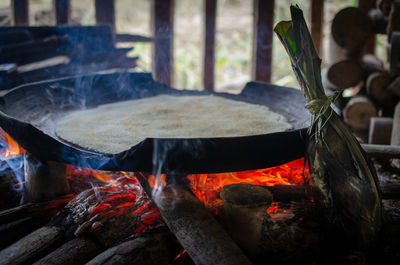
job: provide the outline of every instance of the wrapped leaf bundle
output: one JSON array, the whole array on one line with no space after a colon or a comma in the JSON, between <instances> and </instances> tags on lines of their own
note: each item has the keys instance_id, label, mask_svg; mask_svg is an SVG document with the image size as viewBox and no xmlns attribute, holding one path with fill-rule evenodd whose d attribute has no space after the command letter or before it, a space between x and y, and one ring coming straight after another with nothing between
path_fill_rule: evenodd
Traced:
<instances>
[{"instance_id":1,"label":"wrapped leaf bundle","mask_svg":"<svg viewBox=\"0 0 400 265\"><path fill-rule=\"evenodd\" d=\"M321 80L321 61L316 52L302 12L297 6L291 6L292 21L282 21L274 29L290 57L293 69L308 102L306 106L314 117L308 132L309 139L306 154L306 158L309 164L312 182L320 189L323 195L322 205L324 210L323 214L326 221L328 234L332 240L342 242L344 247L351 246L361 248L369 246L377 237L381 230L383 221L381 201L377 187L377 177L374 168L350 130L333 110L330 105L333 99L325 95Z\"/></svg>"}]
</instances>

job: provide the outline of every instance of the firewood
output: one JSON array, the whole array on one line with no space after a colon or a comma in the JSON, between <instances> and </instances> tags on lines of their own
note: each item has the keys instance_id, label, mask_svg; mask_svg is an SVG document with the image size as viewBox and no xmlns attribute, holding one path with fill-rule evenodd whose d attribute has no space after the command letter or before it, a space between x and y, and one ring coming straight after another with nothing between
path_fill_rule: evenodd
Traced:
<instances>
[{"instance_id":1,"label":"firewood","mask_svg":"<svg viewBox=\"0 0 400 265\"><path fill-rule=\"evenodd\" d=\"M388 89L391 80L389 74L385 72L379 72L377 73L371 74L368 78L366 83L367 91L368 95L373 99L382 104L383 104L392 100L392 93Z\"/></svg>"},{"instance_id":2,"label":"firewood","mask_svg":"<svg viewBox=\"0 0 400 265\"><path fill-rule=\"evenodd\" d=\"M372 32L375 34L386 34L386 32L388 21L388 17L384 15L380 9L371 9L368 14L370 20L372 25Z\"/></svg>"},{"instance_id":3,"label":"firewood","mask_svg":"<svg viewBox=\"0 0 400 265\"><path fill-rule=\"evenodd\" d=\"M387 89L392 93L398 97L400 97L400 76L396 77L388 86Z\"/></svg>"},{"instance_id":4,"label":"firewood","mask_svg":"<svg viewBox=\"0 0 400 265\"><path fill-rule=\"evenodd\" d=\"M272 202L272 193L267 189L261 186L245 184L231 184L223 187L220 193L220 196L223 202L223 210L225 218L229 220L227 224L227 228L231 236L243 251L250 257L255 257L259 251L258 247L260 243L263 222L266 210Z\"/></svg>"},{"instance_id":5,"label":"firewood","mask_svg":"<svg viewBox=\"0 0 400 265\"><path fill-rule=\"evenodd\" d=\"M356 85L362 80L363 74L360 64L355 61L351 60L344 60L333 64L328 67L327 74L327 80L338 90L340 90L351 87Z\"/></svg>"},{"instance_id":6,"label":"firewood","mask_svg":"<svg viewBox=\"0 0 400 265\"><path fill-rule=\"evenodd\" d=\"M390 73L393 77L394 76L400 75L400 30L398 31L394 31L392 34L390 45Z\"/></svg>"},{"instance_id":7,"label":"firewood","mask_svg":"<svg viewBox=\"0 0 400 265\"><path fill-rule=\"evenodd\" d=\"M344 121L349 125L356 130L367 130L369 127L370 118L378 115L377 109L372 101L366 97L360 96L356 96L351 99L346 106L343 111Z\"/></svg>"},{"instance_id":8,"label":"firewood","mask_svg":"<svg viewBox=\"0 0 400 265\"><path fill-rule=\"evenodd\" d=\"M175 245L174 240L175 240L170 233L162 232L155 233L157 234L152 233L149 235L141 236L131 240L122 243L114 247L108 249L85 264L88 265L101 265L105 264L110 265L122 265L126 264L145 265L168 265L173 256L172 257L171 247Z\"/></svg>"},{"instance_id":9,"label":"firewood","mask_svg":"<svg viewBox=\"0 0 400 265\"><path fill-rule=\"evenodd\" d=\"M369 132L368 139L368 143L371 144L378 144L385 145L390 144L390 139L392 131L393 121L393 119L388 117L372 117L370 120Z\"/></svg>"},{"instance_id":10,"label":"firewood","mask_svg":"<svg viewBox=\"0 0 400 265\"><path fill-rule=\"evenodd\" d=\"M54 226L45 226L37 230L21 239L10 246L0 251L0 259L2 264L6 265L8 264L13 265L30 263L62 242L64 237L63 230L62 228Z\"/></svg>"},{"instance_id":11,"label":"firewood","mask_svg":"<svg viewBox=\"0 0 400 265\"><path fill-rule=\"evenodd\" d=\"M340 10L336 15L332 22L331 28L331 32L332 36L330 44L331 51L336 51L335 54L330 54L331 58L336 58L341 55L337 53L338 48L333 47L336 45L343 49L343 53L344 57L356 59L360 56L364 45L371 33L371 24L366 13L364 13L361 9L354 7L350 7Z\"/></svg>"},{"instance_id":12,"label":"firewood","mask_svg":"<svg viewBox=\"0 0 400 265\"><path fill-rule=\"evenodd\" d=\"M393 119L393 126L391 138L391 145L400 149L400 102L398 102L395 108ZM392 164L395 166L400 168L400 156L399 159L396 159L392 160Z\"/></svg>"},{"instance_id":13,"label":"firewood","mask_svg":"<svg viewBox=\"0 0 400 265\"><path fill-rule=\"evenodd\" d=\"M363 144L361 145L366 153L371 157L386 159L395 158L400 158L400 147L391 145L385 145L367 144Z\"/></svg>"},{"instance_id":14,"label":"firewood","mask_svg":"<svg viewBox=\"0 0 400 265\"><path fill-rule=\"evenodd\" d=\"M23 202L36 202L53 199L68 193L69 191L69 185L66 174L66 165L62 163L50 161L46 162L40 161L28 152L24 152L25 183L25 189L23 198Z\"/></svg>"},{"instance_id":15,"label":"firewood","mask_svg":"<svg viewBox=\"0 0 400 265\"><path fill-rule=\"evenodd\" d=\"M363 72L364 77L366 80L368 76L376 72L380 72L384 71L383 67L383 63L382 60L371 54L365 54L362 58L361 65Z\"/></svg>"},{"instance_id":16,"label":"firewood","mask_svg":"<svg viewBox=\"0 0 400 265\"><path fill-rule=\"evenodd\" d=\"M69 241L50 253L46 256L35 262L34 265L46 265L44 264L53 265L67 265L84 264L92 258L101 252L102 248L96 243L92 240L88 238L83 237L79 237Z\"/></svg>"},{"instance_id":17,"label":"firewood","mask_svg":"<svg viewBox=\"0 0 400 265\"><path fill-rule=\"evenodd\" d=\"M181 185L177 184L169 184L153 192L147 182L147 178L144 174L137 175L141 180L142 185L149 196L153 195L152 200L155 204L160 212L163 219L182 245L187 251L193 260L197 265L218 264L232 264L252 264L236 244L232 240L226 232L205 207L203 203L196 198L188 189ZM166 176L170 179L177 179L172 176Z\"/></svg>"}]
</instances>

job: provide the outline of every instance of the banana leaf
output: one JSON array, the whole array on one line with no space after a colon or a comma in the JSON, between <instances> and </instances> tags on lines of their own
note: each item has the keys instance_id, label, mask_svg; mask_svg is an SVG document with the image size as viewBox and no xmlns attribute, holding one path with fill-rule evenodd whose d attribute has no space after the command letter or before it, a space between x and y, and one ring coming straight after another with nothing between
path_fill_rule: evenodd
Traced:
<instances>
[{"instance_id":1,"label":"banana leaf","mask_svg":"<svg viewBox=\"0 0 400 265\"><path fill-rule=\"evenodd\" d=\"M383 226L383 220L382 207L375 169L369 160L351 131L331 107L331 103L334 98L326 96L324 90L321 79L321 60L317 54L301 10L298 6L290 6L292 21L283 21L277 24L274 30L285 48L291 60L292 67L308 103L306 105L313 117L308 133L309 140L305 156L309 164L312 183L320 189L323 195L322 206L324 219L331 238L338 240L348 246L363 248L371 245L377 238Z\"/></svg>"}]
</instances>

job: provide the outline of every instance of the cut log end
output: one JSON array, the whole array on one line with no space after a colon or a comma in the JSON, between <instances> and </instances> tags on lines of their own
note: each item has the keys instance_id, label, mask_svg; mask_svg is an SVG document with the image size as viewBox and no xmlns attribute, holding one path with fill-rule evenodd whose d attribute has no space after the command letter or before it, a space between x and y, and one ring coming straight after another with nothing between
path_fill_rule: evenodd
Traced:
<instances>
[{"instance_id":1,"label":"cut log end","mask_svg":"<svg viewBox=\"0 0 400 265\"><path fill-rule=\"evenodd\" d=\"M365 97L359 96L351 99L346 106L343 111L344 119L346 123L356 130L368 130L371 116L372 118L378 115L377 109L370 99Z\"/></svg>"},{"instance_id":2,"label":"cut log end","mask_svg":"<svg viewBox=\"0 0 400 265\"><path fill-rule=\"evenodd\" d=\"M389 74L385 72L377 72L379 73L374 73L369 76L366 83L368 95L375 100L380 103L390 102L392 99L392 94L390 90L388 90L388 87L390 83L391 79Z\"/></svg>"},{"instance_id":3,"label":"cut log end","mask_svg":"<svg viewBox=\"0 0 400 265\"><path fill-rule=\"evenodd\" d=\"M357 62L350 60L346 60L335 63L328 68L327 75L328 81L337 89L343 89L351 87L357 85L361 81L363 76L363 72L361 66Z\"/></svg>"}]
</instances>

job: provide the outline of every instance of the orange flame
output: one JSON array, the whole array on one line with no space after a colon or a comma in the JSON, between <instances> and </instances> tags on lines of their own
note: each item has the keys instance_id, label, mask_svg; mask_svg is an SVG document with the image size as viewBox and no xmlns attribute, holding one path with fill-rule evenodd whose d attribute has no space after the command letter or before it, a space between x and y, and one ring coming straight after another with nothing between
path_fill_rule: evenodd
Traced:
<instances>
[{"instance_id":1,"label":"orange flame","mask_svg":"<svg viewBox=\"0 0 400 265\"><path fill-rule=\"evenodd\" d=\"M236 183L245 184L249 184L266 186L283 185L300 185L309 184L310 178L308 167L304 162L304 158L302 158L279 166L263 169L238 172L211 174L199 174L189 175L188 178L192 191L207 207L212 208L220 204L219 193L223 187L223 186Z\"/></svg>"},{"instance_id":2,"label":"orange flame","mask_svg":"<svg viewBox=\"0 0 400 265\"><path fill-rule=\"evenodd\" d=\"M4 130L0 128L0 141L1 141L5 144L5 148L0 149L0 159L4 160L14 158L24 153L26 151L16 143Z\"/></svg>"}]
</instances>

